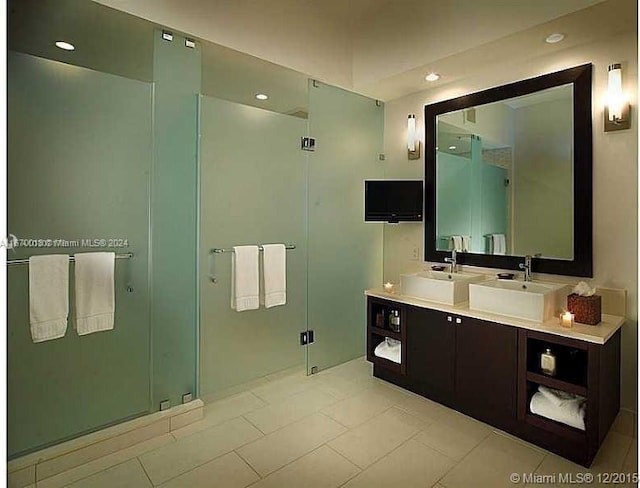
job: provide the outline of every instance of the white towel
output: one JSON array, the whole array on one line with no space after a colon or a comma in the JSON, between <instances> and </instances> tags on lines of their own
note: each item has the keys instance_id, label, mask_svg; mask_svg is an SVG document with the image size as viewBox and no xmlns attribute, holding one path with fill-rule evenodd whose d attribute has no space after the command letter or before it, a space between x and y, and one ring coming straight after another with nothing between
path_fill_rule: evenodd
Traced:
<instances>
[{"instance_id":1,"label":"white towel","mask_svg":"<svg viewBox=\"0 0 640 488\"><path fill-rule=\"evenodd\" d=\"M462 240L462 245L461 243L462 248L462 252L469 252L469 251L471 247L471 240L470 236L466 235L461 235L463 236L460 236Z\"/></svg>"},{"instance_id":2,"label":"white towel","mask_svg":"<svg viewBox=\"0 0 640 488\"><path fill-rule=\"evenodd\" d=\"M235 246L232 258L231 283L231 308L239 312L247 310L259 309L259 269L258 246L253 246Z\"/></svg>"},{"instance_id":3,"label":"white towel","mask_svg":"<svg viewBox=\"0 0 640 488\"><path fill-rule=\"evenodd\" d=\"M453 250L455 250L461 252L463 251L463 240L462 236L456 235L455 236L451 236L451 238L453 242Z\"/></svg>"},{"instance_id":4,"label":"white towel","mask_svg":"<svg viewBox=\"0 0 640 488\"><path fill-rule=\"evenodd\" d=\"M36 343L63 337L66 332L69 307L68 303L69 255L46 255L44 256L33 256L29 258L29 297L30 325L32 340Z\"/></svg>"},{"instance_id":5,"label":"white towel","mask_svg":"<svg viewBox=\"0 0 640 488\"><path fill-rule=\"evenodd\" d=\"M495 255L506 255L506 236L503 234L492 234L492 253Z\"/></svg>"},{"instance_id":6,"label":"white towel","mask_svg":"<svg viewBox=\"0 0 640 488\"><path fill-rule=\"evenodd\" d=\"M378 345L374 350L374 354L376 357L380 357L399 364L401 363L401 342L387 337L385 337L385 340Z\"/></svg>"},{"instance_id":7,"label":"white towel","mask_svg":"<svg viewBox=\"0 0 640 488\"><path fill-rule=\"evenodd\" d=\"M585 425L586 403L585 398L571 395L573 399L561 401L560 404L556 404L554 400L550 399L547 393L543 393L539 391L532 396L530 403L530 409L532 413L545 417L581 430L585 430Z\"/></svg>"},{"instance_id":8,"label":"white towel","mask_svg":"<svg viewBox=\"0 0 640 488\"><path fill-rule=\"evenodd\" d=\"M282 305L286 304L286 250L284 244L267 244L263 246L263 269L264 291L264 304L266 308Z\"/></svg>"},{"instance_id":9,"label":"white towel","mask_svg":"<svg viewBox=\"0 0 640 488\"><path fill-rule=\"evenodd\" d=\"M113 329L114 325L115 299L114 274L115 258L114 252L97 252L93 253L75 253L75 290L76 312L76 328L78 335L83 335Z\"/></svg>"}]
</instances>

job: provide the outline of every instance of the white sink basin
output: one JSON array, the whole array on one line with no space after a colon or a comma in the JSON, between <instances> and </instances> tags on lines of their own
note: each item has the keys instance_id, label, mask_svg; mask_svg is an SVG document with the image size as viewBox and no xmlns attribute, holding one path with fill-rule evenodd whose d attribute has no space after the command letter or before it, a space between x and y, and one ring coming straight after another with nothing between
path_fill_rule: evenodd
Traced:
<instances>
[{"instance_id":1,"label":"white sink basin","mask_svg":"<svg viewBox=\"0 0 640 488\"><path fill-rule=\"evenodd\" d=\"M543 322L555 315L561 305L562 291L567 285L549 283L502 280L493 280L469 285L469 308L472 310L488 312L538 322Z\"/></svg>"},{"instance_id":2,"label":"white sink basin","mask_svg":"<svg viewBox=\"0 0 640 488\"><path fill-rule=\"evenodd\" d=\"M469 298L469 283L481 281L486 278L482 275L467 273L450 273L443 271L426 271L418 273L401 275L400 279L401 291L403 295L452 305L461 302L466 302Z\"/></svg>"}]
</instances>

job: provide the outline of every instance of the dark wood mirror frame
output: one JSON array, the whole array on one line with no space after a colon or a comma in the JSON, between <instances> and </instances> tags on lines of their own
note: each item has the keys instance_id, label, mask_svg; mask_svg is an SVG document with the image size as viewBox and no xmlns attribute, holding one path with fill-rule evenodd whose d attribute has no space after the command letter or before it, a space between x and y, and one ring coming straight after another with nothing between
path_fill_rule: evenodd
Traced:
<instances>
[{"instance_id":1,"label":"dark wood mirror frame","mask_svg":"<svg viewBox=\"0 0 640 488\"><path fill-rule=\"evenodd\" d=\"M442 262L450 253L436 249L436 144L437 115L504 100L571 83L573 87L573 148L574 152L573 171L574 210L573 229L574 243L572 260L537 258L532 259L532 271L552 274L587 277L593 277L592 194L592 64L586 64L561 71L505 85L425 106L425 261ZM458 253L458 264L505 269L518 269L524 258L519 256Z\"/></svg>"}]
</instances>

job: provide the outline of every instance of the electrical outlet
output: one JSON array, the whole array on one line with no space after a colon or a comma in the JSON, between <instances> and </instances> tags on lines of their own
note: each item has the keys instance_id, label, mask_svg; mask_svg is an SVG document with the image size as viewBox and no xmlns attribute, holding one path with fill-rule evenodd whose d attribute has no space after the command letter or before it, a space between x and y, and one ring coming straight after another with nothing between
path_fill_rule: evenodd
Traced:
<instances>
[{"instance_id":1,"label":"electrical outlet","mask_svg":"<svg viewBox=\"0 0 640 488\"><path fill-rule=\"evenodd\" d=\"M420 259L420 248L416 246L412 248L411 260L416 261Z\"/></svg>"},{"instance_id":2,"label":"electrical outlet","mask_svg":"<svg viewBox=\"0 0 640 488\"><path fill-rule=\"evenodd\" d=\"M165 400L160 402L160 410L162 411L167 410L171 408L171 404L170 400Z\"/></svg>"},{"instance_id":3,"label":"electrical outlet","mask_svg":"<svg viewBox=\"0 0 640 488\"><path fill-rule=\"evenodd\" d=\"M182 395L182 402L183 404L191 402L193 398L192 394L190 392Z\"/></svg>"}]
</instances>

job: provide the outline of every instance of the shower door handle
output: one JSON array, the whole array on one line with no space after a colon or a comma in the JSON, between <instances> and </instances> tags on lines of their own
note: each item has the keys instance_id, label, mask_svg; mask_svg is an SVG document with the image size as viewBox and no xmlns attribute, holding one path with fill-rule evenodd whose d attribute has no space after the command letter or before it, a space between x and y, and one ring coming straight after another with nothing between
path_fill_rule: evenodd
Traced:
<instances>
[{"instance_id":1,"label":"shower door handle","mask_svg":"<svg viewBox=\"0 0 640 488\"><path fill-rule=\"evenodd\" d=\"M214 264L215 251L211 250L208 255L209 280L214 284L217 284L218 280L215 275Z\"/></svg>"}]
</instances>

